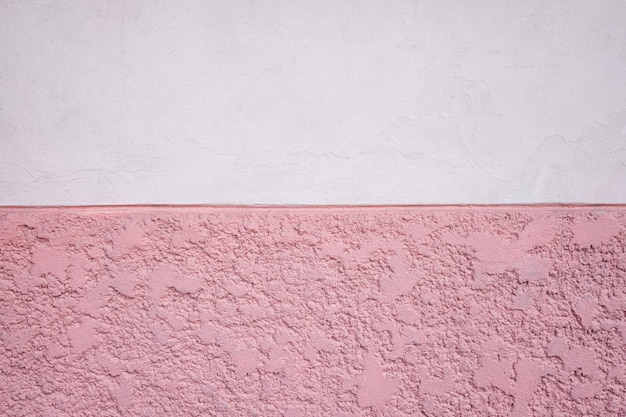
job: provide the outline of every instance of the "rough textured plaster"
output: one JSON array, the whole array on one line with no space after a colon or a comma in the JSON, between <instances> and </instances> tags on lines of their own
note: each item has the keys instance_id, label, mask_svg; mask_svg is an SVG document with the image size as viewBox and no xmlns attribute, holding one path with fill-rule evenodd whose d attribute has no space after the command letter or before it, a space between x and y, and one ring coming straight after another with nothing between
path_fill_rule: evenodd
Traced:
<instances>
[{"instance_id":1,"label":"rough textured plaster","mask_svg":"<svg viewBox=\"0 0 626 417\"><path fill-rule=\"evenodd\" d=\"M626 207L378 208L322 209L238 208L133 208L121 209L0 209L0 318L2 329L0 348L0 411L9 416L151 416L174 415L281 416L626 416Z\"/></svg>"},{"instance_id":2,"label":"rough textured plaster","mask_svg":"<svg viewBox=\"0 0 626 417\"><path fill-rule=\"evenodd\" d=\"M0 0L0 205L68 205L153 203L246 204L411 204L571 202L626 204L626 0L400 0L366 1L307 0L274 1L136 0L81 1L69 0Z\"/></svg>"}]
</instances>

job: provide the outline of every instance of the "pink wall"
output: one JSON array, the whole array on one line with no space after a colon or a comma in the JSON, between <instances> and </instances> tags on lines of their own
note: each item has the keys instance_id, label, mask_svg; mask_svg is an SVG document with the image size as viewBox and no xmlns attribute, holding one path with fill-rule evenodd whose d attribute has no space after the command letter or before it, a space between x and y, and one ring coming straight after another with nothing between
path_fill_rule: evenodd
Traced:
<instances>
[{"instance_id":1,"label":"pink wall","mask_svg":"<svg viewBox=\"0 0 626 417\"><path fill-rule=\"evenodd\" d=\"M92 415L103 416L223 415L234 416L415 416L484 415L625 416L626 400L626 207L358 208L136 208L0 209L0 289L2 336L0 347L0 409L3 415L20 416Z\"/></svg>"}]
</instances>

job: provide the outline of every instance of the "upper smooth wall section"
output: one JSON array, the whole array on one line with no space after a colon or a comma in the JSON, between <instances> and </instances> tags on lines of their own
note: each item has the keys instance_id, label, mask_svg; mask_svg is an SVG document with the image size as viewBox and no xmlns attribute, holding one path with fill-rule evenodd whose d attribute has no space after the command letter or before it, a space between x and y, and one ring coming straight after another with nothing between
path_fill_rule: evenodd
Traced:
<instances>
[{"instance_id":1,"label":"upper smooth wall section","mask_svg":"<svg viewBox=\"0 0 626 417\"><path fill-rule=\"evenodd\" d=\"M441 1L140 1L0 0L0 205L70 205L156 203L253 204L406 204L571 202L626 203L626 4L625 0Z\"/></svg>"}]
</instances>

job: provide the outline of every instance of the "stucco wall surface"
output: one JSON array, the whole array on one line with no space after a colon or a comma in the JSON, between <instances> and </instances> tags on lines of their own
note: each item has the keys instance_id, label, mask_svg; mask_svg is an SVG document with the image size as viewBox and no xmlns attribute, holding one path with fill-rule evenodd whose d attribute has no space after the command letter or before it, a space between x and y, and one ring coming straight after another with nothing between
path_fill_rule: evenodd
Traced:
<instances>
[{"instance_id":1,"label":"stucco wall surface","mask_svg":"<svg viewBox=\"0 0 626 417\"><path fill-rule=\"evenodd\" d=\"M626 203L626 0L359 0L182 0L0 0L0 205L189 204L383 204Z\"/></svg>"},{"instance_id":2,"label":"stucco wall surface","mask_svg":"<svg viewBox=\"0 0 626 417\"><path fill-rule=\"evenodd\" d=\"M5 416L161 416L166 415L293 416L626 416L626 207L363 208L134 208L32 209L0 209L0 411Z\"/></svg>"}]
</instances>

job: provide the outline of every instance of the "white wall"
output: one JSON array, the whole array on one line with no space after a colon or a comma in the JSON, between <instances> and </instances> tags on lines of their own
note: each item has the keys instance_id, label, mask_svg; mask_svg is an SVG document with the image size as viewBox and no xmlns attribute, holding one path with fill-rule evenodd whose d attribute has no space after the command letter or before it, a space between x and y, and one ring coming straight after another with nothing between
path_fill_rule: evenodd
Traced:
<instances>
[{"instance_id":1,"label":"white wall","mask_svg":"<svg viewBox=\"0 0 626 417\"><path fill-rule=\"evenodd\" d=\"M573 202L626 203L626 0L490 0L414 0L156 1L0 0L0 205L172 203L226 203L323 204Z\"/></svg>"}]
</instances>

